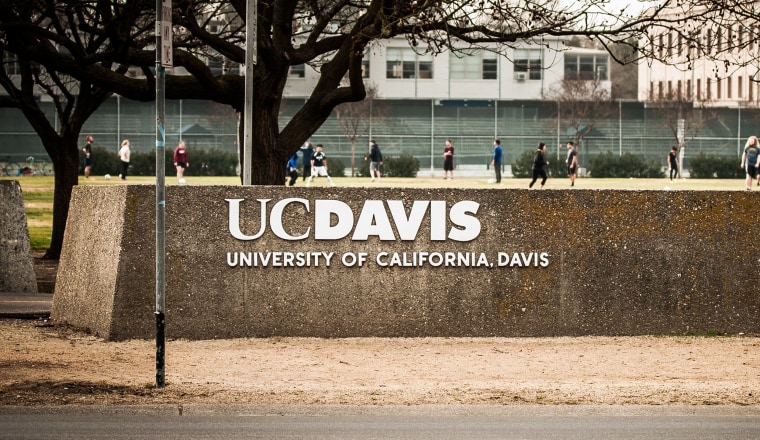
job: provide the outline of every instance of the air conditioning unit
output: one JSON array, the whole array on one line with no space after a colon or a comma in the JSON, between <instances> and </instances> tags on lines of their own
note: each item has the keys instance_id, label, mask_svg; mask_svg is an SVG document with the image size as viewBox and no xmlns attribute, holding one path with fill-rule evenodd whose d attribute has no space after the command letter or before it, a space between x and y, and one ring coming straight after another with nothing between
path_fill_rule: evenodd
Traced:
<instances>
[{"instance_id":1,"label":"air conditioning unit","mask_svg":"<svg viewBox=\"0 0 760 440\"><path fill-rule=\"evenodd\" d=\"M516 72L515 75L515 79L520 82L525 81L527 78L527 72Z\"/></svg>"}]
</instances>

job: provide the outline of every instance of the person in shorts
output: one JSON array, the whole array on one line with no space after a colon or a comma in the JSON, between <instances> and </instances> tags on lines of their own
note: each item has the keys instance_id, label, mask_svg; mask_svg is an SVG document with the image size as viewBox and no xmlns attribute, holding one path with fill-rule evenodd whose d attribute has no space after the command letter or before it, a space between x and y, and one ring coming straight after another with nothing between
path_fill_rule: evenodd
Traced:
<instances>
[{"instance_id":1,"label":"person in shorts","mask_svg":"<svg viewBox=\"0 0 760 440\"><path fill-rule=\"evenodd\" d=\"M83 151L85 155L84 164L84 175L86 179L90 179L90 175L92 164L92 148L93 136L87 136L86 140L86 144L82 151Z\"/></svg>"},{"instance_id":2,"label":"person in shorts","mask_svg":"<svg viewBox=\"0 0 760 440\"><path fill-rule=\"evenodd\" d=\"M568 154L566 159L567 169L567 173L570 180L571 186L575 186L574 185L577 173L578 163L578 158L577 151L574 147L574 143L570 140L567 144Z\"/></svg>"},{"instance_id":3,"label":"person in shorts","mask_svg":"<svg viewBox=\"0 0 760 440\"><path fill-rule=\"evenodd\" d=\"M452 143L450 139L446 139L445 146L443 153L444 160L443 163L444 175L444 179L448 178L449 172L452 180L454 177L453 173L454 167L454 148Z\"/></svg>"},{"instance_id":4,"label":"person in shorts","mask_svg":"<svg viewBox=\"0 0 760 440\"><path fill-rule=\"evenodd\" d=\"M311 158L311 175L308 180L306 186L310 186L315 176L325 176L331 186L335 186L331 178L328 174L327 169L327 163L326 156L323 152L323 144L317 144L316 149L314 153Z\"/></svg>"},{"instance_id":5,"label":"person in shorts","mask_svg":"<svg viewBox=\"0 0 760 440\"><path fill-rule=\"evenodd\" d=\"M760 157L760 145L756 136L750 136L746 142L744 151L742 157L741 166L746 172L746 190L751 190L753 181L757 178L758 160Z\"/></svg>"},{"instance_id":6,"label":"person in shorts","mask_svg":"<svg viewBox=\"0 0 760 440\"><path fill-rule=\"evenodd\" d=\"M182 180L184 176L185 169L189 167L189 163L187 149L184 141L180 141L177 147L174 152L174 165L176 169L176 173L178 182Z\"/></svg>"}]
</instances>

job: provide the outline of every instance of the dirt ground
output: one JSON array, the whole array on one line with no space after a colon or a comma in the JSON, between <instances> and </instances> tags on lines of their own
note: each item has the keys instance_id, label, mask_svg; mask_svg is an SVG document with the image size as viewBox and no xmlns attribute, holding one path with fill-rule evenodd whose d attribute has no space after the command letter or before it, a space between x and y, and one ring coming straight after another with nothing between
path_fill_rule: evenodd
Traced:
<instances>
[{"instance_id":1,"label":"dirt ground","mask_svg":"<svg viewBox=\"0 0 760 440\"><path fill-rule=\"evenodd\" d=\"M291 338L245 339L200 341L168 340L166 352L166 387L156 389L155 341L105 342L99 338L40 320L0 320L0 405L80 405L224 403L327 405L518 404L760 405L760 339L756 335L665 337L487 338L365 338L335 339ZM38 277L46 270L38 267Z\"/></svg>"}]
</instances>

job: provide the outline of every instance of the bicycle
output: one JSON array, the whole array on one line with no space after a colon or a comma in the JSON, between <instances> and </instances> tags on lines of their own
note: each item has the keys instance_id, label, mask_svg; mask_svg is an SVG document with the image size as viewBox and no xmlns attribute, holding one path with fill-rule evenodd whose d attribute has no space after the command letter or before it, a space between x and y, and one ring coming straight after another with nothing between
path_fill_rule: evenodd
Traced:
<instances>
[{"instance_id":1,"label":"bicycle","mask_svg":"<svg viewBox=\"0 0 760 440\"><path fill-rule=\"evenodd\" d=\"M5 162L3 166L3 170L6 176L15 177L21 175L22 171L22 166L18 162L14 162L10 160L10 156L6 156Z\"/></svg>"}]
</instances>

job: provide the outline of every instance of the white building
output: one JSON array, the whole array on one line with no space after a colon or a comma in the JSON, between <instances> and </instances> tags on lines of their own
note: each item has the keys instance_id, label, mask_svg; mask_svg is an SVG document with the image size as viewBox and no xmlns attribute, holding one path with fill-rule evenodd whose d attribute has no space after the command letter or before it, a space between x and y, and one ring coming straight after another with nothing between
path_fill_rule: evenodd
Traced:
<instances>
[{"instance_id":1,"label":"white building","mask_svg":"<svg viewBox=\"0 0 760 440\"><path fill-rule=\"evenodd\" d=\"M647 43L655 58L643 60L638 65L639 74L638 97L641 102L669 99L681 99L713 107L758 107L758 85L760 80L758 55L757 28L747 26L742 20L722 16L693 32L668 30L653 30Z\"/></svg>"},{"instance_id":2,"label":"white building","mask_svg":"<svg viewBox=\"0 0 760 440\"><path fill-rule=\"evenodd\" d=\"M478 49L467 50L463 53L445 52L437 56L417 54L405 39L398 38L388 41L384 41L368 50L364 63L366 80L377 88L378 98L393 99L508 100L542 100L550 89L557 86L563 78L590 79L600 79L607 90L612 86L609 76L609 56L606 51L566 47L561 39L547 38L537 45L526 44L508 51L506 56ZM308 97L318 78L318 73L309 66L300 65L292 68L285 93L286 97Z\"/></svg>"}]
</instances>

